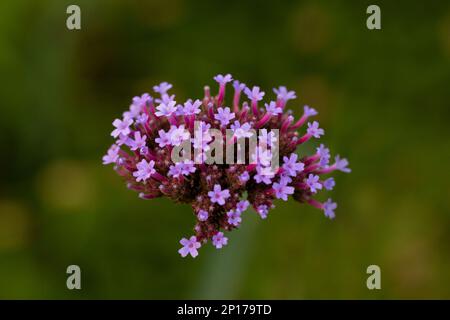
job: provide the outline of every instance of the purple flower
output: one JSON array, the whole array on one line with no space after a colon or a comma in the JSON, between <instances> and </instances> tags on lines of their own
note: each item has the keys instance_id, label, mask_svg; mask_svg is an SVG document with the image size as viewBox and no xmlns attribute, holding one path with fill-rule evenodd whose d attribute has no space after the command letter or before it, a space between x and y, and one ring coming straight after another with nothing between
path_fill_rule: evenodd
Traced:
<instances>
[{"instance_id":1,"label":"purple flower","mask_svg":"<svg viewBox=\"0 0 450 320\"><path fill-rule=\"evenodd\" d=\"M344 158L342 159L340 159L339 155L336 155L335 160L335 162L334 166L335 166L337 170L348 173L351 172L351 169L347 167L349 165L348 160Z\"/></svg>"},{"instance_id":2,"label":"purple flower","mask_svg":"<svg viewBox=\"0 0 450 320\"><path fill-rule=\"evenodd\" d=\"M174 101L175 97L175 95L162 94L161 97L161 99L155 99L155 101L158 105L159 104L163 103L167 105L168 104L173 101Z\"/></svg>"},{"instance_id":3,"label":"purple flower","mask_svg":"<svg viewBox=\"0 0 450 320\"><path fill-rule=\"evenodd\" d=\"M176 101L168 101L170 102L166 103L163 102L155 108L159 111L154 112L156 113L154 114L159 117L164 116L168 117L172 115L178 109L174 106L176 105Z\"/></svg>"},{"instance_id":4,"label":"purple flower","mask_svg":"<svg viewBox=\"0 0 450 320\"><path fill-rule=\"evenodd\" d=\"M169 132L170 134L170 140L172 145L175 146L179 146L184 141L189 139L190 135L188 131L184 128L184 124L179 126L180 127L172 126Z\"/></svg>"},{"instance_id":5,"label":"purple flower","mask_svg":"<svg viewBox=\"0 0 450 320\"><path fill-rule=\"evenodd\" d=\"M193 115L197 114L201 112L200 107L202 103L201 101L197 99L193 103L192 100L189 100L184 103L183 114L186 115Z\"/></svg>"},{"instance_id":6,"label":"purple flower","mask_svg":"<svg viewBox=\"0 0 450 320\"><path fill-rule=\"evenodd\" d=\"M303 171L304 167L304 164L300 162L297 162L298 155L294 153L292 153L289 158L286 156L282 157L284 162L282 166L282 167L286 173L288 175L293 177L297 175L297 173Z\"/></svg>"},{"instance_id":7,"label":"purple flower","mask_svg":"<svg viewBox=\"0 0 450 320\"><path fill-rule=\"evenodd\" d=\"M116 140L116 144L119 146L125 145L127 146L131 146L132 139L129 138L128 135L119 134L119 139Z\"/></svg>"},{"instance_id":8,"label":"purple flower","mask_svg":"<svg viewBox=\"0 0 450 320\"><path fill-rule=\"evenodd\" d=\"M209 191L208 194L212 203L218 203L219 205L223 205L225 204L225 200L230 197L230 193L228 189L226 189L222 190L220 185L215 183L213 191Z\"/></svg>"},{"instance_id":9,"label":"purple flower","mask_svg":"<svg viewBox=\"0 0 450 320\"><path fill-rule=\"evenodd\" d=\"M182 166L179 164L174 164L176 165L172 165L169 167L168 176L176 178L180 177L182 174Z\"/></svg>"},{"instance_id":10,"label":"purple flower","mask_svg":"<svg viewBox=\"0 0 450 320\"><path fill-rule=\"evenodd\" d=\"M172 88L172 84L170 84L166 82L163 82L158 85L159 86L154 86L153 89L156 92L161 94L162 95L166 94L168 90L170 90Z\"/></svg>"},{"instance_id":11,"label":"purple flower","mask_svg":"<svg viewBox=\"0 0 450 320\"><path fill-rule=\"evenodd\" d=\"M179 162L175 164L170 166L169 169L168 175L176 178L180 176L180 175L184 175L187 176L196 171L196 168L193 161L187 159L182 162Z\"/></svg>"},{"instance_id":12,"label":"purple flower","mask_svg":"<svg viewBox=\"0 0 450 320\"><path fill-rule=\"evenodd\" d=\"M310 106L305 105L304 108L304 116L308 117L317 115L319 113L313 108L308 107Z\"/></svg>"},{"instance_id":13,"label":"purple flower","mask_svg":"<svg viewBox=\"0 0 450 320\"><path fill-rule=\"evenodd\" d=\"M235 226L239 226L242 220L241 216L241 212L235 210L231 210L227 212L227 214L228 220L227 220L229 224Z\"/></svg>"},{"instance_id":14,"label":"purple flower","mask_svg":"<svg viewBox=\"0 0 450 320\"><path fill-rule=\"evenodd\" d=\"M199 121L201 122L198 122L198 126L197 130L201 131L203 133L208 133L209 129L211 128L211 124L207 123L203 121Z\"/></svg>"},{"instance_id":15,"label":"purple flower","mask_svg":"<svg viewBox=\"0 0 450 320\"><path fill-rule=\"evenodd\" d=\"M173 146L180 146L184 141L189 139L190 137L190 132L185 129L184 125L180 125L179 127L173 126L171 126L171 128L169 132L170 136L170 141Z\"/></svg>"},{"instance_id":16,"label":"purple flower","mask_svg":"<svg viewBox=\"0 0 450 320\"><path fill-rule=\"evenodd\" d=\"M177 105L176 106L176 111L174 113L175 116L184 116L185 114L183 105L179 104Z\"/></svg>"},{"instance_id":17,"label":"purple flower","mask_svg":"<svg viewBox=\"0 0 450 320\"><path fill-rule=\"evenodd\" d=\"M233 86L235 90L240 92L241 91L246 88L246 87L245 83L241 83L237 80L236 79L233 83Z\"/></svg>"},{"instance_id":18,"label":"purple flower","mask_svg":"<svg viewBox=\"0 0 450 320\"><path fill-rule=\"evenodd\" d=\"M191 236L191 238L189 239L184 238L180 240L180 243L183 247L178 251L182 257L186 257L189 253L194 259L198 254L197 248L198 250L201 246L201 243L197 241L197 240L196 236Z\"/></svg>"},{"instance_id":19,"label":"purple flower","mask_svg":"<svg viewBox=\"0 0 450 320\"><path fill-rule=\"evenodd\" d=\"M123 115L124 118L129 118L131 119L136 118L140 115L143 110L143 108L147 106L148 103L152 101L152 99L150 95L146 93L141 96L141 97L137 96L132 99L132 103L129 108L129 111L124 112Z\"/></svg>"},{"instance_id":20,"label":"purple flower","mask_svg":"<svg viewBox=\"0 0 450 320\"><path fill-rule=\"evenodd\" d=\"M122 120L118 119L115 119L112 124L117 129L115 129L111 132L111 136L112 136L115 138L119 136L121 134L127 136L130 132L130 126L133 122L133 120L128 118Z\"/></svg>"},{"instance_id":21,"label":"purple flower","mask_svg":"<svg viewBox=\"0 0 450 320\"><path fill-rule=\"evenodd\" d=\"M231 111L229 107L224 108L220 107L219 109L218 107L218 113L214 115L215 119L220 121L221 125L224 126L228 125L230 121L231 120L235 118L235 114L233 113L231 113Z\"/></svg>"},{"instance_id":22,"label":"purple flower","mask_svg":"<svg viewBox=\"0 0 450 320\"><path fill-rule=\"evenodd\" d=\"M312 136L316 138L320 138L320 136L324 134L324 130L320 128L319 127L319 123L316 121L315 121L311 124L312 123L308 123L308 126L307 133Z\"/></svg>"},{"instance_id":23,"label":"purple flower","mask_svg":"<svg viewBox=\"0 0 450 320\"><path fill-rule=\"evenodd\" d=\"M268 105L267 103L265 104L266 110L267 112L272 115L277 115L283 112L282 109L283 108L277 107L277 106L275 102L271 101Z\"/></svg>"},{"instance_id":24,"label":"purple flower","mask_svg":"<svg viewBox=\"0 0 450 320\"><path fill-rule=\"evenodd\" d=\"M280 86L278 89L274 88L273 90L274 92L277 96L277 98L282 100L286 102L289 100L291 100L297 98L296 95L297 94L293 91L288 91L286 87L284 86Z\"/></svg>"},{"instance_id":25,"label":"purple flower","mask_svg":"<svg viewBox=\"0 0 450 320\"><path fill-rule=\"evenodd\" d=\"M152 97L147 93L145 93L140 96L141 97L137 96L133 97L132 102L130 106L129 113L130 117L135 118L142 112L143 108L147 106L152 100Z\"/></svg>"},{"instance_id":26,"label":"purple flower","mask_svg":"<svg viewBox=\"0 0 450 320\"><path fill-rule=\"evenodd\" d=\"M145 155L149 154L148 153L149 149L147 146L144 146L139 149L140 154Z\"/></svg>"},{"instance_id":27,"label":"purple flower","mask_svg":"<svg viewBox=\"0 0 450 320\"><path fill-rule=\"evenodd\" d=\"M207 220L209 215L208 216L208 212L204 210L199 210L198 214L197 215L198 220L203 222Z\"/></svg>"},{"instance_id":28,"label":"purple flower","mask_svg":"<svg viewBox=\"0 0 450 320\"><path fill-rule=\"evenodd\" d=\"M288 195L290 195L294 193L294 187L289 186L288 187L286 183L282 183L285 181L280 181L280 183L274 183L273 185L273 189L275 192L276 199L277 198L286 201L288 200Z\"/></svg>"},{"instance_id":29,"label":"purple flower","mask_svg":"<svg viewBox=\"0 0 450 320\"><path fill-rule=\"evenodd\" d=\"M138 115L136 119L136 123L138 124L145 125L143 124L147 123L148 119L149 118L147 114L143 113L139 115Z\"/></svg>"},{"instance_id":30,"label":"purple flower","mask_svg":"<svg viewBox=\"0 0 450 320\"><path fill-rule=\"evenodd\" d=\"M230 127L234 132L234 136L239 139L240 138L250 138L252 135L253 137L253 132L250 130L252 129L250 124L246 122L241 125L242 124L238 121L235 121Z\"/></svg>"},{"instance_id":31,"label":"purple flower","mask_svg":"<svg viewBox=\"0 0 450 320\"><path fill-rule=\"evenodd\" d=\"M258 141L259 139L259 145L270 146L270 147L274 146L277 141L277 137L276 137L274 132L273 131L269 131L266 129L260 129L259 132Z\"/></svg>"},{"instance_id":32,"label":"purple flower","mask_svg":"<svg viewBox=\"0 0 450 320\"><path fill-rule=\"evenodd\" d=\"M208 145L208 144L212 139L212 138L208 131L210 129L211 125L206 123L202 121L196 123L194 131L194 137L192 140L193 146L195 149L199 149L204 152L204 151L208 151L210 149Z\"/></svg>"},{"instance_id":33,"label":"purple flower","mask_svg":"<svg viewBox=\"0 0 450 320\"><path fill-rule=\"evenodd\" d=\"M158 131L159 136L160 137L155 139L155 142L159 144L159 147L162 148L168 145L171 145L171 136L170 131L166 133L165 131L161 129L161 130Z\"/></svg>"},{"instance_id":34,"label":"purple flower","mask_svg":"<svg viewBox=\"0 0 450 320\"><path fill-rule=\"evenodd\" d=\"M134 151L143 147L146 145L146 135L145 135L141 137L141 133L138 131L137 130L134 134L134 140L131 141L131 147L130 149Z\"/></svg>"},{"instance_id":35,"label":"purple flower","mask_svg":"<svg viewBox=\"0 0 450 320\"><path fill-rule=\"evenodd\" d=\"M226 74L224 77L222 74L218 74L218 75L214 77L215 82L216 81L221 85L225 85L227 83L232 81L232 75L230 74Z\"/></svg>"},{"instance_id":36,"label":"purple flower","mask_svg":"<svg viewBox=\"0 0 450 320\"><path fill-rule=\"evenodd\" d=\"M209 143L212 139L212 137L208 134L198 134L200 135L195 135L193 139L192 138L193 147L196 149L198 149L203 152L201 153L208 151L210 148Z\"/></svg>"},{"instance_id":37,"label":"purple flower","mask_svg":"<svg viewBox=\"0 0 450 320\"><path fill-rule=\"evenodd\" d=\"M193 161L187 159L183 161L185 162L180 163L181 167L181 173L184 175L188 175L195 172L196 170L196 168Z\"/></svg>"},{"instance_id":38,"label":"purple flower","mask_svg":"<svg viewBox=\"0 0 450 320\"><path fill-rule=\"evenodd\" d=\"M280 176L280 180L279 180L281 184L286 184L286 185L292 182L292 178L286 174L284 173L283 172Z\"/></svg>"},{"instance_id":39,"label":"purple flower","mask_svg":"<svg viewBox=\"0 0 450 320\"><path fill-rule=\"evenodd\" d=\"M194 154L194 159L195 163L202 164L204 164L208 158L205 152L200 152L199 154L195 155Z\"/></svg>"},{"instance_id":40,"label":"purple flower","mask_svg":"<svg viewBox=\"0 0 450 320\"><path fill-rule=\"evenodd\" d=\"M236 211L238 211L242 213L242 212L246 211L249 205L250 205L249 201L245 200L242 200L238 202L236 206Z\"/></svg>"},{"instance_id":41,"label":"purple flower","mask_svg":"<svg viewBox=\"0 0 450 320\"><path fill-rule=\"evenodd\" d=\"M262 100L265 94L262 90L261 92L260 89L258 86L254 86L251 91L248 87L246 88L245 88L244 92L248 97L250 100L254 101L258 101Z\"/></svg>"},{"instance_id":42,"label":"purple flower","mask_svg":"<svg viewBox=\"0 0 450 320\"><path fill-rule=\"evenodd\" d=\"M149 177L157 171L154 168L155 162L152 160L148 162L144 159L142 159L136 166L138 170L134 172L133 171L133 176L136 177L136 181L138 182L142 180L142 181L146 181Z\"/></svg>"},{"instance_id":43,"label":"purple flower","mask_svg":"<svg viewBox=\"0 0 450 320\"><path fill-rule=\"evenodd\" d=\"M106 156L105 154L102 159L104 165L117 162L119 156L118 153L120 151L120 147L114 144L108 149Z\"/></svg>"},{"instance_id":44,"label":"purple flower","mask_svg":"<svg viewBox=\"0 0 450 320\"><path fill-rule=\"evenodd\" d=\"M223 232L217 232L212 238L213 245L218 249L222 248L223 246L227 245L228 239L228 238L224 236Z\"/></svg>"},{"instance_id":45,"label":"purple flower","mask_svg":"<svg viewBox=\"0 0 450 320\"><path fill-rule=\"evenodd\" d=\"M324 186L326 190L332 190L334 188L335 184L335 182L333 178L331 177L329 178L328 179L324 181L323 186Z\"/></svg>"},{"instance_id":46,"label":"purple flower","mask_svg":"<svg viewBox=\"0 0 450 320\"><path fill-rule=\"evenodd\" d=\"M322 144L315 150L317 150L317 154L321 157L320 158L319 162L320 166L324 167L328 165L330 157L330 152L328 148L324 148L326 147Z\"/></svg>"},{"instance_id":47,"label":"purple flower","mask_svg":"<svg viewBox=\"0 0 450 320\"><path fill-rule=\"evenodd\" d=\"M258 166L256 167L257 173L254 177L254 180L258 183L263 183L268 185L272 183L271 179L274 177L274 174L271 168L269 167L264 167Z\"/></svg>"},{"instance_id":48,"label":"purple flower","mask_svg":"<svg viewBox=\"0 0 450 320\"><path fill-rule=\"evenodd\" d=\"M262 166L269 166L271 165L272 155L271 150L267 149L266 146L258 146L251 155L252 162Z\"/></svg>"},{"instance_id":49,"label":"purple flower","mask_svg":"<svg viewBox=\"0 0 450 320\"><path fill-rule=\"evenodd\" d=\"M250 178L250 176L248 172L246 171L245 171L239 176L239 180L243 183L246 183Z\"/></svg>"},{"instance_id":50,"label":"purple flower","mask_svg":"<svg viewBox=\"0 0 450 320\"><path fill-rule=\"evenodd\" d=\"M266 219L268 214L269 209L267 205L261 205L257 207L257 211L258 213L262 219Z\"/></svg>"},{"instance_id":51,"label":"purple flower","mask_svg":"<svg viewBox=\"0 0 450 320\"><path fill-rule=\"evenodd\" d=\"M337 204L334 202L329 198L327 201L322 204L322 207L326 217L330 218L331 219L335 218L335 214L334 211L337 207Z\"/></svg>"},{"instance_id":52,"label":"purple flower","mask_svg":"<svg viewBox=\"0 0 450 320\"><path fill-rule=\"evenodd\" d=\"M306 181L306 184L309 188L312 193L316 193L318 191L316 190L322 189L322 185L323 184L319 183L319 176L317 175L309 174L309 175Z\"/></svg>"}]
</instances>

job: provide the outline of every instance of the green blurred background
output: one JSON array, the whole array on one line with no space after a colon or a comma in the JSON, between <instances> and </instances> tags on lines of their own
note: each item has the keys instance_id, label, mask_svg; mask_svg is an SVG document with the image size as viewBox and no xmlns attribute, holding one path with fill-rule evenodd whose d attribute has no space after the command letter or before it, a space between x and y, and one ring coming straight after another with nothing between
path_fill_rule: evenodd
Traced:
<instances>
[{"instance_id":1,"label":"green blurred background","mask_svg":"<svg viewBox=\"0 0 450 320\"><path fill-rule=\"evenodd\" d=\"M59 1L6 0L0 2L0 146L0 298L244 298L261 299L346 298L450 298L450 134L450 5L448 1L221 1L211 0L111 1ZM111 167L101 165L101 158L111 143L111 122L127 108L133 96L148 91L160 81L170 81L179 100L202 96L202 87L218 73L228 73L250 85L260 85L268 93L278 84L296 90L299 98L289 104L298 117L305 103L319 110L318 119L327 132L323 140L333 151L349 158L352 174L336 174L337 189L320 197L333 197L338 203L337 218L331 222L317 210L295 202L279 202L266 221L257 218L255 212L246 212L241 229L229 234L229 245L220 251L206 244L196 259L181 259L177 252L180 238L191 234L194 218L188 206L176 205L166 199L143 201L127 188ZM78 3L82 12L82 31L66 30L66 6ZM382 30L372 32L366 28L366 6L376 3L381 7ZM66 267L72 263L82 267L82 291L66 289ZM366 289L366 268L373 263L382 267L382 291Z\"/></svg>"}]
</instances>

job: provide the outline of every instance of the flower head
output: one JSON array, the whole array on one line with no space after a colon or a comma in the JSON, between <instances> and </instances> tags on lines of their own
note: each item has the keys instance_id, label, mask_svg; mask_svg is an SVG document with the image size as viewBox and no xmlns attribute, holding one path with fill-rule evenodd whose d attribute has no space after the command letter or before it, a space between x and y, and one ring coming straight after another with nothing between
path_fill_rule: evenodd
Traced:
<instances>
[{"instance_id":1,"label":"flower head","mask_svg":"<svg viewBox=\"0 0 450 320\"><path fill-rule=\"evenodd\" d=\"M223 234L239 227L244 217L243 213L251 206L265 220L269 211L275 208L274 202L281 200L287 201L289 197L303 204L308 204L324 211L326 217L333 218L337 205L329 199L324 203L315 199L317 193L332 190L335 186L335 179L326 175L336 171L350 172L347 159L336 156L332 165L330 150L323 145L303 148L306 142L311 143L311 137L318 138L324 134L317 121L309 123L303 136L298 131L307 121L309 117L317 115L316 109L305 106L303 115L294 122L294 112L286 108L287 101L296 98L296 93L283 86L274 89L277 101L262 101L259 106L265 105L265 109L258 107L258 102L264 99L265 93L257 86L250 88L237 80L233 80L230 73L213 77L219 83L218 94L212 93L209 86L204 87L204 96L199 99L187 99L184 104L177 104L174 94L168 92L173 86L165 81L153 87L158 96L154 98L146 93L133 98L131 104L113 124L114 143L102 158L103 164L113 164L113 168L125 181L128 189L136 191L141 199L166 197L175 202L189 205L193 208L195 224L193 237L181 239L180 255L196 257L201 245L210 241L218 249L228 244L228 238ZM231 100L225 97L226 85L229 81L233 83L234 92ZM232 100L231 108L224 106L224 101ZM241 102L242 92L249 98ZM316 150L311 155L308 150Z\"/></svg>"}]
</instances>

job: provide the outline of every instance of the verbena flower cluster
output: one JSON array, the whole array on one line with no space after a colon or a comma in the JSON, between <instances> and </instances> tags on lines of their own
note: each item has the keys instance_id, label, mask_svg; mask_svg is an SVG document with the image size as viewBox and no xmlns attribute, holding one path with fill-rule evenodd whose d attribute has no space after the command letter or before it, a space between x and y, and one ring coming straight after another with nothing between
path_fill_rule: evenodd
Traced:
<instances>
[{"instance_id":1,"label":"verbena flower cluster","mask_svg":"<svg viewBox=\"0 0 450 320\"><path fill-rule=\"evenodd\" d=\"M320 143L314 154L306 155L303 151L296 152L299 147L313 138L320 138L324 133L317 121L307 122L310 117L317 115L316 110L307 106L303 106L303 114L297 121L286 107L288 101L296 98L296 93L282 86L274 89L275 100L261 105L265 94L257 85L251 88L227 75L213 77L219 86L217 95L211 95L209 87L204 87L204 99L188 100L183 104L177 103L173 94L168 92L173 86L166 82L154 87L155 97L147 93L133 98L129 110L123 113L122 118L113 120L114 129L111 134L116 140L103 158L103 164L114 164L115 171L127 181L128 188L137 191L141 199L150 199L165 196L179 203L187 203L192 206L195 217L194 235L179 241L182 246L179 252L182 257L189 255L196 258L199 248L209 240L219 249L226 245L228 240L224 233L240 227L243 212L252 206L262 219L267 218L270 209L274 209L274 199L287 200L290 195L297 201L311 205L323 211L326 217L334 219L337 204L330 199L322 203L314 198L320 189L332 190L335 185L334 178L325 176L334 171L350 172L347 160L336 155L332 163L329 149ZM207 164L205 155L216 140L208 132L212 129L233 132L223 143L224 146L236 145L238 150L238 139L250 138L257 133L259 141L271 147L277 146L280 167L274 171L270 165L270 158L274 155L270 148L262 150L260 146L245 153L244 162ZM177 162L173 160L172 151L186 142L192 147L192 158ZM231 107L225 106L226 85L231 82L234 89ZM245 101L241 102L241 96L246 97Z\"/></svg>"}]
</instances>

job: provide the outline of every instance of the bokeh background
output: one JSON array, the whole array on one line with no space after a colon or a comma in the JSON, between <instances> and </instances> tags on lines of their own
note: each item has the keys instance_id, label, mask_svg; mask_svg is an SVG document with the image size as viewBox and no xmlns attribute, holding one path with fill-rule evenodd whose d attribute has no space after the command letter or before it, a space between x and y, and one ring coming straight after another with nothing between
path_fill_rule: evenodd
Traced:
<instances>
[{"instance_id":1,"label":"bokeh background","mask_svg":"<svg viewBox=\"0 0 450 320\"><path fill-rule=\"evenodd\" d=\"M376 1L382 12L382 30L370 31L366 27L368 1L263 1L171 0L149 1L88 0L66 1L5 0L0 2L0 146L0 298L88 299L93 298L210 298L294 299L315 298L450 298L450 126L450 5L448 1ZM250 85L260 85L267 92L281 84L297 91L298 98L289 104L298 117L305 103L319 110L318 119L327 132L322 141L351 161L352 174L336 174L337 188L330 194L338 203L337 218L331 222L317 210L294 202L279 202L267 220L259 220L254 212L246 212L241 229L229 234L229 245L221 251L205 245L196 259L181 259L177 252L180 238L190 234L194 219L189 206L177 205L165 199L141 201L101 159L111 142L111 122L127 108L133 96L148 91L160 81L170 81L179 100L202 96L202 87L218 73L228 73ZM366 288L366 268L373 263L382 267L382 290L372 292ZM66 6L78 3L82 12L82 31L66 30ZM72 263L82 267L82 291L66 289L66 267Z\"/></svg>"}]
</instances>

